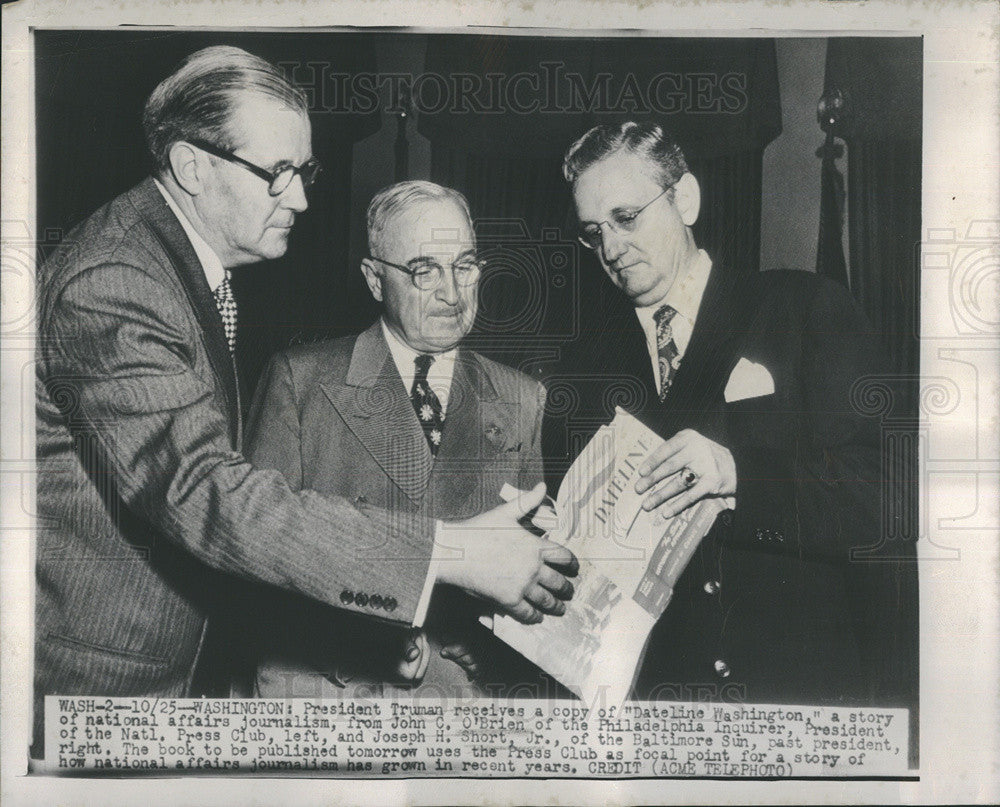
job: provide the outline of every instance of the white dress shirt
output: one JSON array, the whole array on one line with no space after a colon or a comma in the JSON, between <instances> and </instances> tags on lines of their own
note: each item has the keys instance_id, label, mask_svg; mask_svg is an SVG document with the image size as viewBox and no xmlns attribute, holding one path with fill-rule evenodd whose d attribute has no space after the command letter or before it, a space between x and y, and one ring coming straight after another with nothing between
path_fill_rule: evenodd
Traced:
<instances>
[{"instance_id":1,"label":"white dress shirt","mask_svg":"<svg viewBox=\"0 0 1000 807\"><path fill-rule=\"evenodd\" d=\"M381 326L391 354L403 383L406 395L410 396L416 372L415 359L422 354L400 340L388 327L384 319L381 319ZM434 359L428 370L428 384L438 398L442 408L442 413L446 413L457 352L457 347L451 350L433 355Z\"/></svg>"}]
</instances>

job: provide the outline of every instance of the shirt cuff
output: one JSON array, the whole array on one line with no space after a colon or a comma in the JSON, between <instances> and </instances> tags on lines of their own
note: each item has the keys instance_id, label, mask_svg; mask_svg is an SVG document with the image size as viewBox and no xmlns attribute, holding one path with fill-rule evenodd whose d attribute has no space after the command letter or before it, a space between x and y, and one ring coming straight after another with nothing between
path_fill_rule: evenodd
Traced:
<instances>
[{"instance_id":1,"label":"shirt cuff","mask_svg":"<svg viewBox=\"0 0 1000 807\"><path fill-rule=\"evenodd\" d=\"M435 535L434 546L424 585L415 610L412 626L416 628L421 628L426 618L433 590L436 583L443 552L443 547L440 538L443 525L442 520L436 520L435 525Z\"/></svg>"}]
</instances>

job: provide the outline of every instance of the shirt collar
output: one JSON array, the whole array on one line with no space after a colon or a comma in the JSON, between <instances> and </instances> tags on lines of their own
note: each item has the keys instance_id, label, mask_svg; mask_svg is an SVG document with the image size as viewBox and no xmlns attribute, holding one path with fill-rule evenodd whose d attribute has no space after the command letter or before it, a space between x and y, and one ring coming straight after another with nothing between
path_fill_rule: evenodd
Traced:
<instances>
[{"instance_id":1,"label":"shirt collar","mask_svg":"<svg viewBox=\"0 0 1000 807\"><path fill-rule=\"evenodd\" d=\"M665 304L669 305L673 308L693 326L697 316L712 266L711 260L704 250L699 249L695 259L691 262L685 275L672 285L665 297L655 304L636 309L637 316L643 321L647 320L652 321L654 313Z\"/></svg>"},{"instance_id":2,"label":"shirt collar","mask_svg":"<svg viewBox=\"0 0 1000 807\"><path fill-rule=\"evenodd\" d=\"M388 327L383 317L380 324L388 346L408 396L411 390L416 371L415 360L421 353L403 342ZM434 361L428 370L428 383L438 397L442 407L446 407L457 354L457 347L444 352L434 354Z\"/></svg>"},{"instance_id":3,"label":"shirt collar","mask_svg":"<svg viewBox=\"0 0 1000 807\"><path fill-rule=\"evenodd\" d=\"M154 178L154 182L172 211L178 219L188 238L202 267L210 289L214 293L226 276L226 270L216 253L194 228L187 217L161 182Z\"/></svg>"}]
</instances>

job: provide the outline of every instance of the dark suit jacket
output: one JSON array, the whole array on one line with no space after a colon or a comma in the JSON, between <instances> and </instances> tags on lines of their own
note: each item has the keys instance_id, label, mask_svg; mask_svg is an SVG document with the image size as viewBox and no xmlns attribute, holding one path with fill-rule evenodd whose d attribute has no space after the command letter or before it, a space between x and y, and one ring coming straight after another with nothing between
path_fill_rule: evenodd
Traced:
<instances>
[{"instance_id":1,"label":"dark suit jacket","mask_svg":"<svg viewBox=\"0 0 1000 807\"><path fill-rule=\"evenodd\" d=\"M406 624L412 619L427 571L433 534L433 520L388 513L359 501L327 499L311 491L292 492L280 473L254 470L238 451L241 430L235 372L220 318L200 265L183 229L150 178L102 208L72 232L39 273L39 356L37 379L38 524L35 683L35 737L41 742L42 697L47 694L139 695L187 695L205 629L209 593L216 584L207 567L287 587L330 604ZM344 590L380 595L379 606L341 598Z\"/></svg>"},{"instance_id":2,"label":"dark suit jacket","mask_svg":"<svg viewBox=\"0 0 1000 807\"><path fill-rule=\"evenodd\" d=\"M736 510L722 513L678 582L672 601L654 631L636 689L637 697L815 703L866 701L868 689L858 635L849 550L877 543L880 529L880 467L878 422L863 416L850 398L853 383L882 369L878 340L845 289L810 273L778 271L740 282L717 266L712 269L689 345L665 403L659 403L643 333L632 309L613 301L605 318L548 377L550 400L567 402L546 421L544 447L554 475L561 474L599 424L610 420L616 403L633 412L665 439L688 427L729 448L735 460L738 482ZM723 391L740 358L765 366L773 378L775 393L727 403Z\"/></svg>"},{"instance_id":3,"label":"dark suit jacket","mask_svg":"<svg viewBox=\"0 0 1000 807\"><path fill-rule=\"evenodd\" d=\"M457 354L442 441L433 458L378 322L358 336L294 348L274 357L259 387L250 418L245 451L256 467L281 470L294 490L304 487L397 512L451 520L471 517L499 505L504 483L527 490L542 479L540 444L544 388L523 374L464 349ZM383 680L399 658L400 634L377 628L286 592L262 590L249 598L249 622L260 645L262 694L266 696L323 695L328 686L321 678L370 687ZM454 589L438 586L426 624L433 652L425 684L469 687L464 674L455 664L435 656L443 640L459 634L485 645L485 629L476 623L477 608L471 599ZM504 650L494 645L480 661L487 669Z\"/></svg>"}]
</instances>

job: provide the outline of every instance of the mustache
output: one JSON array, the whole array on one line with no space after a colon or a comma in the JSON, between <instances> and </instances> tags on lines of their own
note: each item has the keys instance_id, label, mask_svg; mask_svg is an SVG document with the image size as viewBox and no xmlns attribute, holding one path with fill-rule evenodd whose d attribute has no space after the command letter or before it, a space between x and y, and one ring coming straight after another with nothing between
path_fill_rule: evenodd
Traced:
<instances>
[{"instance_id":1,"label":"mustache","mask_svg":"<svg viewBox=\"0 0 1000 807\"><path fill-rule=\"evenodd\" d=\"M469 315L476 309L471 301L459 299L455 303L451 304L436 300L431 304L422 306L421 312L423 316L439 316L456 317Z\"/></svg>"},{"instance_id":2,"label":"mustache","mask_svg":"<svg viewBox=\"0 0 1000 807\"><path fill-rule=\"evenodd\" d=\"M425 310L424 313L427 316L446 316L453 317L462 315L469 312L469 307L464 305L457 305L444 308L429 310Z\"/></svg>"}]
</instances>

